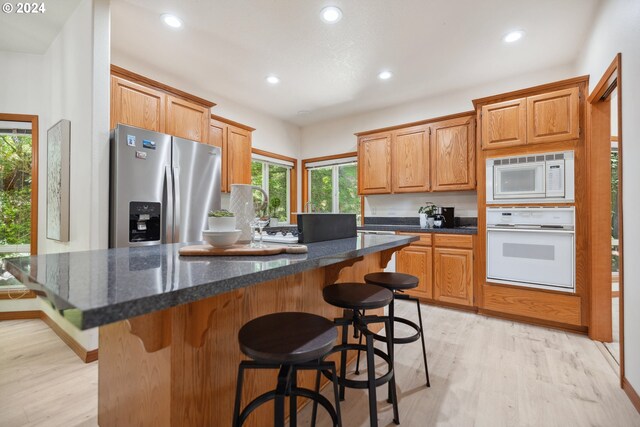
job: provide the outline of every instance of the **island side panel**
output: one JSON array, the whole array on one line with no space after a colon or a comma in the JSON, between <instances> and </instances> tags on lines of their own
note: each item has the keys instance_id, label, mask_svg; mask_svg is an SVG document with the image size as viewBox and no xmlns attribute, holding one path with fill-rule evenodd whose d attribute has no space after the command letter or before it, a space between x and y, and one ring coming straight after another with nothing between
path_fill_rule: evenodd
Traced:
<instances>
[{"instance_id":1,"label":"island side panel","mask_svg":"<svg viewBox=\"0 0 640 427\"><path fill-rule=\"evenodd\" d=\"M344 266L337 274L333 267L311 270L169 309L170 319L169 345L164 346L168 335L157 331L166 330L166 317L154 313L100 328L99 397L99 424L103 427L122 425L156 426L173 425L231 425L238 364L246 358L239 350L237 335L240 327L251 319L270 313L285 311L303 311L333 318L341 316L342 310L325 303L321 291L328 282L362 282L364 274L381 270L381 253L376 253L365 256L350 266ZM247 372L244 385L243 404L275 386L276 371ZM273 417L272 404L266 404L247 419L246 426L259 426ZM300 386L313 388L314 374L310 372L300 375Z\"/></svg>"}]
</instances>

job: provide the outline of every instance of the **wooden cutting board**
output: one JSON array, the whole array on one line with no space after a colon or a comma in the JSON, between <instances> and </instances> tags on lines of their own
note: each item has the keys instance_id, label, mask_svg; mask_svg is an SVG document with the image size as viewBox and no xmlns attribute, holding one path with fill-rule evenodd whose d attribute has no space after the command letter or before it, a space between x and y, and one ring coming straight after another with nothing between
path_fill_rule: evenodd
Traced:
<instances>
[{"instance_id":1,"label":"wooden cutting board","mask_svg":"<svg viewBox=\"0 0 640 427\"><path fill-rule=\"evenodd\" d=\"M222 248L218 248L205 244L203 245L198 245L186 246L179 249L179 254L183 256L262 256L279 254L283 253L296 254L302 254L307 253L307 247L303 245L270 245L264 248L253 248L246 245L235 245Z\"/></svg>"}]
</instances>

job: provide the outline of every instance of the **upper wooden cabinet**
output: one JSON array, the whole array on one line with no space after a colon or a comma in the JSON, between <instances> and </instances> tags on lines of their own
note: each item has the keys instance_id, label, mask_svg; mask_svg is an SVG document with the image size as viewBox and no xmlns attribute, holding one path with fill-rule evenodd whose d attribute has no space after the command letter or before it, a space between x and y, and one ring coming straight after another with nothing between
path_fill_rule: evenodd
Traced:
<instances>
[{"instance_id":1,"label":"upper wooden cabinet","mask_svg":"<svg viewBox=\"0 0 640 427\"><path fill-rule=\"evenodd\" d=\"M370 131L363 134L358 134L358 148L359 194L415 193L433 191L455 191L476 189L475 168L475 114L470 112L462 114L384 129L374 133Z\"/></svg>"},{"instance_id":2,"label":"upper wooden cabinet","mask_svg":"<svg viewBox=\"0 0 640 427\"><path fill-rule=\"evenodd\" d=\"M165 105L166 95L162 92L112 75L111 80L111 110L110 127L113 128L119 123L125 124L158 132L164 132L165 126Z\"/></svg>"},{"instance_id":3,"label":"upper wooden cabinet","mask_svg":"<svg viewBox=\"0 0 640 427\"><path fill-rule=\"evenodd\" d=\"M210 109L183 99L168 95L167 98L166 116L167 118L166 133L179 137L195 141L207 143L209 139L209 121Z\"/></svg>"},{"instance_id":4,"label":"upper wooden cabinet","mask_svg":"<svg viewBox=\"0 0 640 427\"><path fill-rule=\"evenodd\" d=\"M475 117L469 116L435 123L431 125L431 168L432 174L431 185L432 191L474 190L476 186L475 149Z\"/></svg>"},{"instance_id":5,"label":"upper wooden cabinet","mask_svg":"<svg viewBox=\"0 0 640 427\"><path fill-rule=\"evenodd\" d=\"M382 133L359 138L358 145L358 169L359 179L358 186L359 194L379 194L390 193L392 188L391 179L391 133Z\"/></svg>"},{"instance_id":6,"label":"upper wooden cabinet","mask_svg":"<svg viewBox=\"0 0 640 427\"><path fill-rule=\"evenodd\" d=\"M527 97L527 134L529 143L541 143L554 142L575 139L579 137L579 91L577 87L552 92L534 96Z\"/></svg>"},{"instance_id":7,"label":"upper wooden cabinet","mask_svg":"<svg viewBox=\"0 0 640 427\"><path fill-rule=\"evenodd\" d=\"M205 143L209 142L209 120L210 108L215 104L193 95L116 66L111 65L111 112L110 125L112 129L119 123L129 125Z\"/></svg>"},{"instance_id":8,"label":"upper wooden cabinet","mask_svg":"<svg viewBox=\"0 0 640 427\"><path fill-rule=\"evenodd\" d=\"M252 143L251 138L253 129L225 119L217 116L212 116L209 123L209 144L222 148L222 173L221 188L223 192L229 192L231 184L251 184L251 155Z\"/></svg>"},{"instance_id":9,"label":"upper wooden cabinet","mask_svg":"<svg viewBox=\"0 0 640 427\"><path fill-rule=\"evenodd\" d=\"M577 86L568 89L564 89L513 100L485 105L481 107L482 129L482 149L490 149L532 144L567 141L579 138L579 90Z\"/></svg>"},{"instance_id":10,"label":"upper wooden cabinet","mask_svg":"<svg viewBox=\"0 0 640 427\"><path fill-rule=\"evenodd\" d=\"M526 143L526 99L524 98L482 106L482 147L485 149L507 147L521 145Z\"/></svg>"},{"instance_id":11,"label":"upper wooden cabinet","mask_svg":"<svg viewBox=\"0 0 640 427\"><path fill-rule=\"evenodd\" d=\"M392 189L394 193L419 192L429 191L429 177L430 171L429 160L430 156L429 137L429 126L416 126L399 130L393 132L391 144L392 150Z\"/></svg>"}]
</instances>

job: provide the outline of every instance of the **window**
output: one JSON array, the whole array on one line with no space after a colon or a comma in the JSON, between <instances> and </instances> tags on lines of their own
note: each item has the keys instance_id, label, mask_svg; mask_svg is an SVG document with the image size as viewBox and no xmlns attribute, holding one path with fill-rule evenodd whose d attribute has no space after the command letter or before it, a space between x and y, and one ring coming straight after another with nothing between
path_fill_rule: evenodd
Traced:
<instances>
[{"instance_id":1,"label":"window","mask_svg":"<svg viewBox=\"0 0 640 427\"><path fill-rule=\"evenodd\" d=\"M290 159L283 156L271 157L265 154L256 154L254 149L251 168L252 185L260 186L269 196L269 212L271 217L276 219L280 222L289 223L289 218L292 204L291 185L292 177L295 170L295 159Z\"/></svg>"},{"instance_id":2,"label":"window","mask_svg":"<svg viewBox=\"0 0 640 427\"><path fill-rule=\"evenodd\" d=\"M361 217L361 198L358 194L357 181L357 162L355 157L350 154L340 158L326 161L314 161L310 159L305 161L305 167L307 175L307 198L309 205L307 210L326 213L356 213L359 224Z\"/></svg>"}]
</instances>

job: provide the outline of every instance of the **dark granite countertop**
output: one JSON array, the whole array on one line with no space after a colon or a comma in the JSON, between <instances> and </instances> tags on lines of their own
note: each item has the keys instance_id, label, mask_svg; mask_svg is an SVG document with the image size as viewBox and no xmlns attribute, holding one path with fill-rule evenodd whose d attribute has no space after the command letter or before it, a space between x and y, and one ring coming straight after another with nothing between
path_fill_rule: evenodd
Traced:
<instances>
[{"instance_id":1,"label":"dark granite countertop","mask_svg":"<svg viewBox=\"0 0 640 427\"><path fill-rule=\"evenodd\" d=\"M357 228L361 231L391 231L425 233L454 234L477 235L477 227L469 226L450 228L438 228L424 229L417 225L405 225L399 224L395 225L383 224L374 224L372 225L366 224Z\"/></svg>"},{"instance_id":2,"label":"dark granite countertop","mask_svg":"<svg viewBox=\"0 0 640 427\"><path fill-rule=\"evenodd\" d=\"M236 257L180 257L177 249L187 244L175 244L41 255L4 260L6 269L38 294L48 299L72 323L80 329L87 329L228 292L240 288L340 262L357 257L405 245L418 238L411 236L379 235L359 235L358 237L308 244L308 254L290 254L256 257L252 256Z\"/></svg>"}]
</instances>

